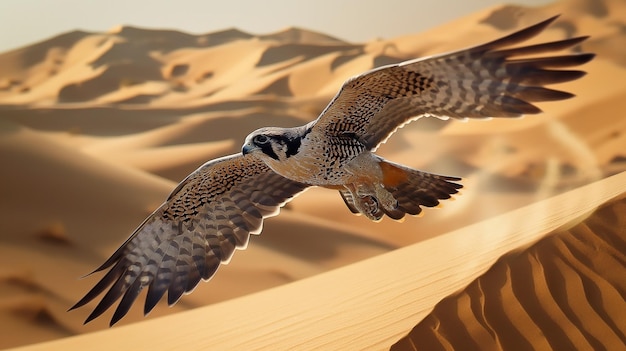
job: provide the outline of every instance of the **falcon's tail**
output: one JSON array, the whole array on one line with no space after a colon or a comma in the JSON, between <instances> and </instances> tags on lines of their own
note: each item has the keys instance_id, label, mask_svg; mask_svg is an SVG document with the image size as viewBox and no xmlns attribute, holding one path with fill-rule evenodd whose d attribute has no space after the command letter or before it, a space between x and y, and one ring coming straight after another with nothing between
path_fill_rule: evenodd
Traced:
<instances>
[{"instance_id":1,"label":"falcon's tail","mask_svg":"<svg viewBox=\"0 0 626 351\"><path fill-rule=\"evenodd\" d=\"M383 179L382 183L384 190L390 193L397 202L396 208L387 208L381 203L371 215L371 219L378 220L385 214L391 218L397 220L402 219L407 213L411 215L418 215L422 211L421 206L434 207L438 205L440 200L448 199L459 190L463 186L457 183L461 178L438 175L424 172L381 159L379 164L383 173ZM342 190L340 192L348 208L354 213L359 213L358 207L355 203L355 200L350 192ZM381 198L376 201L380 202Z\"/></svg>"},{"instance_id":2,"label":"falcon's tail","mask_svg":"<svg viewBox=\"0 0 626 351\"><path fill-rule=\"evenodd\" d=\"M407 213L413 215L417 215L422 211L420 206L433 207L438 205L440 200L448 199L459 190L463 186L457 183L461 178L438 175L424 172L390 162L385 160L381 160L380 165L383 172L383 184L386 190L389 191L398 202L398 208L393 211L389 211L385 210L385 214L394 219L401 219Z\"/></svg>"}]
</instances>

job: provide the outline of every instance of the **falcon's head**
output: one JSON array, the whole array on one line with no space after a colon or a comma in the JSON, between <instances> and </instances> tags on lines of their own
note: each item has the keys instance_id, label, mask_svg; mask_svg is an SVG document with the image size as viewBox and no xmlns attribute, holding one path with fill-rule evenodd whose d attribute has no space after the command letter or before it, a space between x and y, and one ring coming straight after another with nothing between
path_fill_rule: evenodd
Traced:
<instances>
[{"instance_id":1,"label":"falcon's head","mask_svg":"<svg viewBox=\"0 0 626 351\"><path fill-rule=\"evenodd\" d=\"M265 127L250 133L246 138L242 150L242 154L256 154L260 157L269 160L282 161L298 153L305 133L302 127L292 128Z\"/></svg>"}]
</instances>

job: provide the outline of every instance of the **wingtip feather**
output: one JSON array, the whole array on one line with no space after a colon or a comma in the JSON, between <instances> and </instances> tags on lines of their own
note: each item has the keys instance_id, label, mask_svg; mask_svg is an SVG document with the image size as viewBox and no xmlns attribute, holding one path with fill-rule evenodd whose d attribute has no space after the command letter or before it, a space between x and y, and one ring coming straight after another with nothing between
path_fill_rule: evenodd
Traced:
<instances>
[{"instance_id":1,"label":"wingtip feather","mask_svg":"<svg viewBox=\"0 0 626 351\"><path fill-rule=\"evenodd\" d=\"M508 46L516 44L524 41L536 36L543 31L553 22L560 17L560 13L547 19L530 26L526 27L501 38L492 41L481 45L475 48L478 51L487 51L495 48Z\"/></svg>"}]
</instances>

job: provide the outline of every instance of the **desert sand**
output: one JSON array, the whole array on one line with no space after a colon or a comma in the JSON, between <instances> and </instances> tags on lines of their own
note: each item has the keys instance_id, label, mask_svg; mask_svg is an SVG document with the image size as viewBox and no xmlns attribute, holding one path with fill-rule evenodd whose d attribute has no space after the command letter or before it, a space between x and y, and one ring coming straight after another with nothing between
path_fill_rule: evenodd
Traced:
<instances>
[{"instance_id":1,"label":"desert sand","mask_svg":"<svg viewBox=\"0 0 626 351\"><path fill-rule=\"evenodd\" d=\"M430 172L462 176L465 189L452 201L445 201L442 209L427 209L422 217L376 223L352 215L336 192L313 188L292 201L278 216L267 221L262 236L253 237L247 251L236 253L229 265L222 267L210 282L202 285L170 309L163 302L145 319L138 304L114 330L122 330L127 323L139 328L155 317L173 314L290 283L408 246L412 247L468 226L582 187L626 170L626 50L626 4L619 0L569 0L534 9L505 5L487 9L423 33L363 43L348 43L327 35L294 27L269 35L254 35L234 29L199 35L122 26L105 33L70 32L0 55L0 185L0 318L3 327L0 348L28 345L106 329L110 313L87 325L81 325L92 307L66 312L97 280L98 275L80 279L106 259L185 176L207 160L239 151L244 137L255 128L268 125L293 126L315 119L346 78L374 67L481 43L559 13L563 16L537 40L551 40L580 35L592 35L578 50L596 52L598 57L583 67L589 74L578 81L553 86L577 94L572 100L539 104L545 114L515 119L464 122L422 119L403 128L378 150L382 156ZM522 338L532 343L544 326L513 336L473 327L471 319L505 321L522 331L534 317L530 311L553 301L554 288L574 300L566 305L590 310L584 284L569 284L582 274L561 250L571 241L606 242L605 226L597 224L581 239L564 239L527 250L541 250L541 258L515 270L517 256L503 257L504 266L493 269L435 307L415 330L432 329L435 324L445 329L430 338L448 346L459 340L448 338L449 330L460 330L478 345L481 338ZM623 259L613 259L596 273L583 276L595 284L602 294L624 293L624 288L602 274L626 276ZM548 290L523 290L537 297L523 302L511 286L542 280L546 270L574 279L555 278ZM585 340L603 338L605 331L584 331L590 324L568 323L565 319L587 315L567 311L547 326L580 330ZM508 299L494 316L467 311L468 302ZM623 203L597 218L596 224L620 219ZM415 258L417 266L447 253L440 250ZM386 340L389 347L421 321L412 319L395 340ZM482 286L495 287L494 278L508 291L486 293ZM565 333L555 341L567 349L572 333ZM583 248L573 258L582 261L594 252ZM470 235L462 245L482 245ZM615 340L625 342L623 324ZM612 241L626 240L623 228ZM450 304L458 304L459 314L454 315ZM489 349L507 346L507 341L501 341ZM614 245L623 258L624 245ZM589 199L582 197L573 202L587 203ZM596 314L602 320L608 320L607 314Z\"/></svg>"},{"instance_id":2,"label":"desert sand","mask_svg":"<svg viewBox=\"0 0 626 351\"><path fill-rule=\"evenodd\" d=\"M399 339L395 349L482 349L498 349L512 345L532 345L544 350L546 344L552 344L556 350L575 343L581 348L614 349L623 334L624 301L616 292L623 291L623 276L617 268L624 259L623 249L624 223L613 216L623 210L626 186L626 171L605 179L424 241L298 281L238 298L139 323L20 348L21 351L140 349L253 350L384 350ZM568 268L550 269L550 274L565 273L563 281L555 278L550 295L541 298L540 303L525 303L521 312L512 299L514 309L502 304L499 296L510 297L507 289L501 289L502 278L484 282L485 277L508 267L523 267L523 261L533 261L538 250L548 249L531 273L541 282L544 267L559 261L548 247L555 242L573 243L587 255L568 255L568 261L584 274L573 274ZM481 318L481 308L458 309L435 307L434 313L444 328L434 327L434 337L421 339L423 335L403 337L417 321L430 321L434 305L455 304L457 299L462 304L470 300L472 307L485 305L485 318ZM522 277L520 301L527 302L535 297L525 271L518 271L516 275L504 280L504 284ZM572 298L579 290L569 288L587 277L595 277L584 281L588 300ZM481 293L453 294L473 284L476 278L482 281ZM601 226L605 232L600 237L587 228ZM564 285L568 294L558 293ZM428 332L433 324L428 324L424 329ZM581 198L588 199L583 203L575 202ZM539 293L545 285L537 284ZM528 315L541 318L529 320ZM436 256L431 252L446 252ZM570 260L574 256L583 260ZM560 324L550 323L552 318Z\"/></svg>"}]
</instances>

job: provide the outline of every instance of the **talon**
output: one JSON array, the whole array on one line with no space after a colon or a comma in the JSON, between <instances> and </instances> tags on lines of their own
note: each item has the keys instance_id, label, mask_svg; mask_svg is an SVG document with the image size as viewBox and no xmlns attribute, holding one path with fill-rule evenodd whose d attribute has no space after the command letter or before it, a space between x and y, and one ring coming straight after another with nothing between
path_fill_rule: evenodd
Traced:
<instances>
[{"instance_id":1,"label":"talon","mask_svg":"<svg viewBox=\"0 0 626 351\"><path fill-rule=\"evenodd\" d=\"M369 200L370 201L365 201L365 203L368 207L370 212L370 214L375 215L378 211L379 207L379 203L377 199L375 197L371 196L367 196L367 200Z\"/></svg>"},{"instance_id":2,"label":"talon","mask_svg":"<svg viewBox=\"0 0 626 351\"><path fill-rule=\"evenodd\" d=\"M376 212L378 208L378 203L377 199L372 196L368 195L364 195L359 197L364 208L368 213L372 213L372 214Z\"/></svg>"},{"instance_id":3,"label":"talon","mask_svg":"<svg viewBox=\"0 0 626 351\"><path fill-rule=\"evenodd\" d=\"M361 203L363 206L363 213L370 219L374 221L379 221L385 213L381 210L379 200L373 196L369 195L360 197Z\"/></svg>"},{"instance_id":4,"label":"talon","mask_svg":"<svg viewBox=\"0 0 626 351\"><path fill-rule=\"evenodd\" d=\"M394 198L392 194L381 185L375 188L376 192L376 197L380 200L381 206L388 211L393 211L398 209L399 205L398 200Z\"/></svg>"}]
</instances>

